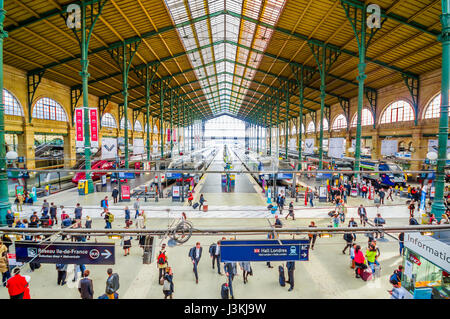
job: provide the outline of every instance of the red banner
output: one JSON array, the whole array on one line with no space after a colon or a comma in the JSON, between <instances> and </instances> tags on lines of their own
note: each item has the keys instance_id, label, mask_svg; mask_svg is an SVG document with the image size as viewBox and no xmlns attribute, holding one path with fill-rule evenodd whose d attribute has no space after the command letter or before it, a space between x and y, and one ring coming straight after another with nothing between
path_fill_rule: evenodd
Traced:
<instances>
[{"instance_id":1,"label":"red banner","mask_svg":"<svg viewBox=\"0 0 450 319\"><path fill-rule=\"evenodd\" d=\"M130 186L126 185L121 185L121 187L122 199L129 200L130 198Z\"/></svg>"},{"instance_id":2,"label":"red banner","mask_svg":"<svg viewBox=\"0 0 450 319\"><path fill-rule=\"evenodd\" d=\"M91 108L89 109L90 127L90 132L91 146L94 147L98 147L98 112L96 108Z\"/></svg>"},{"instance_id":3,"label":"red banner","mask_svg":"<svg viewBox=\"0 0 450 319\"><path fill-rule=\"evenodd\" d=\"M77 147L82 147L83 145L84 140L83 127L83 111L81 108L77 108L76 110L75 108L75 121L76 137L76 141Z\"/></svg>"}]
</instances>

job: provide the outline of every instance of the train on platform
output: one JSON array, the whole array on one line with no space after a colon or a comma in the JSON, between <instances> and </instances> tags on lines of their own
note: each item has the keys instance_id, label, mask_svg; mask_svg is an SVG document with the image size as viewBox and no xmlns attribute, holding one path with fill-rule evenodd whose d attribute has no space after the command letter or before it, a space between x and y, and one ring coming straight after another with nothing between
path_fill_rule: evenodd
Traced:
<instances>
[{"instance_id":1,"label":"train on platform","mask_svg":"<svg viewBox=\"0 0 450 319\"><path fill-rule=\"evenodd\" d=\"M195 173L187 173L183 174L178 172L172 173L170 171L178 170L193 171L198 171L204 169L206 169L209 164L214 158L216 154L217 150L214 148L206 148L193 152L192 154L184 155L172 160L167 168L167 172L164 177L169 181L174 181L181 182L183 178L185 183L191 183L192 179L199 179L201 174Z\"/></svg>"}]
</instances>

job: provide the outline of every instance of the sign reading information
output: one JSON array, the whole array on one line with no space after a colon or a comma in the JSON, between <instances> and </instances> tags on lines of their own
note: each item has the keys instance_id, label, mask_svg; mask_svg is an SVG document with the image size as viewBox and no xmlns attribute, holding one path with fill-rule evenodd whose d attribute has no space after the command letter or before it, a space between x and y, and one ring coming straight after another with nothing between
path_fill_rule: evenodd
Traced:
<instances>
[{"instance_id":1,"label":"sign reading information","mask_svg":"<svg viewBox=\"0 0 450 319\"><path fill-rule=\"evenodd\" d=\"M26 263L31 261L39 263L58 264L96 264L111 265L115 264L115 245L112 243L98 243L94 244L86 243L77 243L69 244L62 242L56 242L51 244L45 243L40 244L35 242L25 241L19 241L15 243L16 249L16 261Z\"/></svg>"},{"instance_id":2,"label":"sign reading information","mask_svg":"<svg viewBox=\"0 0 450 319\"><path fill-rule=\"evenodd\" d=\"M221 241L221 262L259 261L309 261L309 240L281 240L280 242L277 240L256 240L252 241L236 240L225 241Z\"/></svg>"}]
</instances>

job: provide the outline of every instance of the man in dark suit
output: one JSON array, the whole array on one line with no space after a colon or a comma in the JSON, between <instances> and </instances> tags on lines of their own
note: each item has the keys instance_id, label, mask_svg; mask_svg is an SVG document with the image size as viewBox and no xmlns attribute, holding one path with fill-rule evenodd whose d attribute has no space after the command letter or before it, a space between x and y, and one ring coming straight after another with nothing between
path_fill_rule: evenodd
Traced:
<instances>
[{"instance_id":1,"label":"man in dark suit","mask_svg":"<svg viewBox=\"0 0 450 319\"><path fill-rule=\"evenodd\" d=\"M191 258L193 265L193 271L195 275L197 285L198 283L198 264L200 260L202 253L202 247L201 247L199 242L197 242L195 247L192 247L189 252L189 257Z\"/></svg>"},{"instance_id":2,"label":"man in dark suit","mask_svg":"<svg viewBox=\"0 0 450 319\"><path fill-rule=\"evenodd\" d=\"M219 274L221 274L220 267L220 241L218 241L217 244L211 246L210 251L210 255L212 259L212 267L214 270L215 263L217 263L218 273Z\"/></svg>"},{"instance_id":3,"label":"man in dark suit","mask_svg":"<svg viewBox=\"0 0 450 319\"><path fill-rule=\"evenodd\" d=\"M80 293L82 299L93 299L93 297L94 293L92 280L88 278L89 274L90 274L89 270L85 270L83 274L83 278L79 281L78 289Z\"/></svg>"},{"instance_id":4,"label":"man in dark suit","mask_svg":"<svg viewBox=\"0 0 450 319\"><path fill-rule=\"evenodd\" d=\"M294 287L294 275L295 265L295 261L289 261L285 263L288 271L288 282L290 285L290 287L288 291L292 291Z\"/></svg>"},{"instance_id":5,"label":"man in dark suit","mask_svg":"<svg viewBox=\"0 0 450 319\"><path fill-rule=\"evenodd\" d=\"M228 285L231 298L232 299L234 299L234 296L232 286L232 282L234 278L235 272L235 267L237 266L232 264L234 263L228 262L224 264L224 270L228 280Z\"/></svg>"}]
</instances>

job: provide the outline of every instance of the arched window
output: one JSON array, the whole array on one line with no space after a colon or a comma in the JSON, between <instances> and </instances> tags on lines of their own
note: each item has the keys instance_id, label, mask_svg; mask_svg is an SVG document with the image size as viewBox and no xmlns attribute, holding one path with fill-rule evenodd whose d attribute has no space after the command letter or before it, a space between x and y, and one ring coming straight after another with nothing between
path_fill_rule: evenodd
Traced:
<instances>
[{"instance_id":1,"label":"arched window","mask_svg":"<svg viewBox=\"0 0 450 319\"><path fill-rule=\"evenodd\" d=\"M361 119L361 126L366 126L375 124L374 123L374 118L370 110L366 108L364 108L363 110L362 108ZM352 127L356 127L357 125L357 114L356 112L352 119L351 126Z\"/></svg>"},{"instance_id":2,"label":"arched window","mask_svg":"<svg viewBox=\"0 0 450 319\"><path fill-rule=\"evenodd\" d=\"M21 106L19 102L8 90L4 89L3 90L3 101L5 109L5 114L8 115L20 116L24 116L22 107Z\"/></svg>"},{"instance_id":3,"label":"arched window","mask_svg":"<svg viewBox=\"0 0 450 319\"><path fill-rule=\"evenodd\" d=\"M125 129L125 117L123 117L120 122L120 129ZM131 124L129 120L127 120L127 128L128 130L132 130L132 128Z\"/></svg>"},{"instance_id":4,"label":"arched window","mask_svg":"<svg viewBox=\"0 0 450 319\"><path fill-rule=\"evenodd\" d=\"M50 120L67 122L67 117L66 113L63 108L59 103L52 99L45 97L38 100L35 105L33 109L32 117L34 118Z\"/></svg>"},{"instance_id":5,"label":"arched window","mask_svg":"<svg viewBox=\"0 0 450 319\"><path fill-rule=\"evenodd\" d=\"M156 123L153 128L153 133L158 133L158 129Z\"/></svg>"},{"instance_id":6,"label":"arched window","mask_svg":"<svg viewBox=\"0 0 450 319\"><path fill-rule=\"evenodd\" d=\"M434 97L430 103L429 103L427 107L424 115L424 119L435 118L439 118L440 116L441 95L442 94L438 94L435 98Z\"/></svg>"},{"instance_id":7,"label":"arched window","mask_svg":"<svg viewBox=\"0 0 450 319\"><path fill-rule=\"evenodd\" d=\"M329 124L327 120L327 119L324 118L323 121L323 131L329 130L328 129ZM320 130L320 120L318 123L317 132L321 131Z\"/></svg>"},{"instance_id":8,"label":"arched window","mask_svg":"<svg viewBox=\"0 0 450 319\"><path fill-rule=\"evenodd\" d=\"M332 130L338 130L343 129L347 127L347 121L344 115L343 114L339 114L341 115L337 116L333 123L332 128Z\"/></svg>"},{"instance_id":9,"label":"arched window","mask_svg":"<svg viewBox=\"0 0 450 319\"><path fill-rule=\"evenodd\" d=\"M143 131L142 126L140 122L141 121L136 120L135 124L134 125L134 131L138 132L142 132Z\"/></svg>"},{"instance_id":10,"label":"arched window","mask_svg":"<svg viewBox=\"0 0 450 319\"><path fill-rule=\"evenodd\" d=\"M414 112L412 107L407 101L401 100L393 103L388 106L382 115L380 120L380 124L391 123L406 121L410 121L414 120Z\"/></svg>"},{"instance_id":11,"label":"arched window","mask_svg":"<svg viewBox=\"0 0 450 319\"><path fill-rule=\"evenodd\" d=\"M314 122L311 121L308 125L307 128L306 133L313 133L315 131L315 127Z\"/></svg>"},{"instance_id":12,"label":"arched window","mask_svg":"<svg viewBox=\"0 0 450 319\"><path fill-rule=\"evenodd\" d=\"M109 113L105 113L102 117L101 121L101 125L102 127L117 128L117 124L115 119L113 115Z\"/></svg>"}]
</instances>

